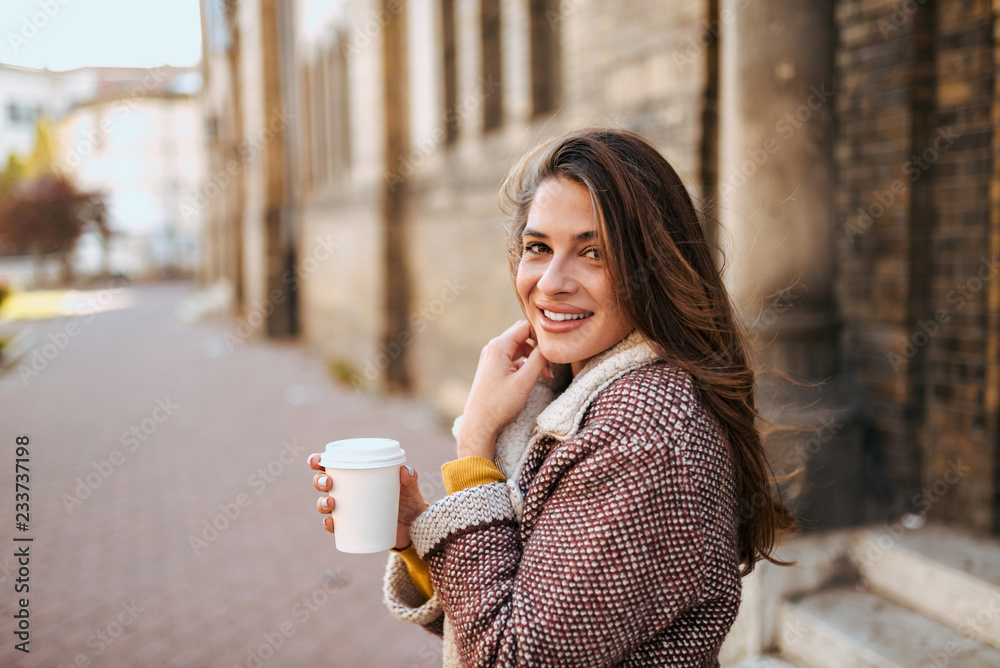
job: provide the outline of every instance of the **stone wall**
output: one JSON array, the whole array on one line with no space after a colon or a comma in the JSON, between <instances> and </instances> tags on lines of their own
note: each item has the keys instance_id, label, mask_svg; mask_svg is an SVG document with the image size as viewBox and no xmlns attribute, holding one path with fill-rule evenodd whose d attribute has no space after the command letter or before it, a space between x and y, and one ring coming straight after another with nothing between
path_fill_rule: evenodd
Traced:
<instances>
[{"instance_id":1,"label":"stone wall","mask_svg":"<svg viewBox=\"0 0 1000 668\"><path fill-rule=\"evenodd\" d=\"M987 2L885 2L866 0L842 0L837 4L839 89L838 210L842 232L838 249L840 310L844 318L844 364L862 396L867 427L868 487L877 500L898 511L926 512L985 529L997 522L996 481L998 458L996 351L996 295L1000 267L993 262L996 250L998 191L988 189L997 167L994 150L996 49L991 42L997 11Z\"/></svg>"},{"instance_id":2,"label":"stone wall","mask_svg":"<svg viewBox=\"0 0 1000 668\"><path fill-rule=\"evenodd\" d=\"M919 504L939 503L939 516L983 528L1000 521L990 510L1000 458L998 379L995 372L998 356L996 344L1000 260L996 240L1000 227L990 214L1000 209L1000 191L990 192L990 183L997 168L994 109L997 46L990 41L998 10L987 2L939 1L935 31L935 100L938 129L932 144L941 153L934 167L934 226L930 237L931 261L930 310L936 314L944 310L948 319L926 345L926 429L923 442L926 461ZM944 486L955 478L956 469L961 475L961 483Z\"/></svg>"},{"instance_id":3,"label":"stone wall","mask_svg":"<svg viewBox=\"0 0 1000 668\"><path fill-rule=\"evenodd\" d=\"M837 3L836 15L839 29L837 106L839 135L836 152L839 181L837 192L839 305L843 320L843 363L862 398L860 404L866 427L869 487L884 502L899 505L919 488L921 477L920 418L923 406L923 356L894 365L887 355L902 346L918 321L927 317L925 240L930 212L925 208L931 180L929 174L907 168L909 159L927 147L933 65L929 60L933 17L925 10L891 25L891 3L850 0Z\"/></svg>"},{"instance_id":4,"label":"stone wall","mask_svg":"<svg viewBox=\"0 0 1000 668\"><path fill-rule=\"evenodd\" d=\"M283 160L295 169L271 165L270 146L240 164L239 201L226 200L242 219L238 234L215 230L216 247L205 259L221 265L205 275L238 274L245 316L275 281L274 229L267 226L268 202L281 195L298 222L280 228L296 247L294 275L303 338L334 364L340 377L366 391L397 389L423 398L449 418L461 411L482 345L520 316L510 281L496 192L515 159L544 139L584 125L614 125L643 133L673 162L695 196L708 204L750 164L763 198L787 189L794 215L768 199L774 231L745 286L809 280L808 302L795 292L794 312L777 319L766 359L810 370L858 409L842 433L816 433L823 487L852 500L840 515L860 521L925 511L981 529L1000 529L1000 278L992 259L1000 253L1000 160L997 30L1000 2L947 0L829 0L810 14L829 15L836 44L832 101L812 109L801 77L823 57L805 24L789 23L787 7L776 0L692 0L616 3L609 0L367 0L351 3L318 39L269 46L279 31L262 29L261 22L293 12L295 3L239 2L239 44L232 87L240 126L222 142L249 141L266 127L277 95L265 89L263 53L294 60L280 94L294 137ZM778 133L781 113L811 112L810 126L761 165L747 151L767 144L747 135L723 147L720 117ZM833 174L832 224L795 199L794 182L823 183L820 172ZM708 217L710 236L740 240L735 256L759 240L734 216L723 230ZM739 89L719 79L728 37L738 45ZM835 129L833 158L809 157L811 143L824 151L819 125ZM796 96L753 103L754 86L780 92L794 83ZM215 112L221 115L227 90L210 80ZM848 440L860 459L834 465ZM274 194L278 174L287 188Z\"/></svg>"},{"instance_id":5,"label":"stone wall","mask_svg":"<svg viewBox=\"0 0 1000 668\"><path fill-rule=\"evenodd\" d=\"M532 1L506 0L500 3L500 71L484 70L479 60L482 26L479 0L454 0L455 101L448 105L446 95L442 8L450 3L405 3L411 150L388 163L379 162L379 130L385 112L379 95L381 39L403 4L356 3L339 39L348 57L350 109L351 163L341 179L316 185L303 210L299 257L308 257L328 234L334 235L341 250L333 264L304 278L302 318L305 334L361 386L379 388L386 379L388 366L404 359L415 391L448 415L460 413L483 345L521 316L511 284L497 195L502 180L517 158L536 144L573 126L609 123L641 132L659 145L686 178L692 191L700 194L702 90L706 84L703 29L712 40L703 2L669 3L669 8L586 2L550 2L534 15L545 21L531 38ZM379 234L380 188L386 181L406 189L409 299L407 326L388 341L379 337L386 316L372 305L380 304L378 254L383 240ZM555 113L534 115L531 47L551 39L559 50L560 78ZM484 131L483 117L498 101L503 114L500 126ZM449 125L454 125L455 139L448 141Z\"/></svg>"}]
</instances>

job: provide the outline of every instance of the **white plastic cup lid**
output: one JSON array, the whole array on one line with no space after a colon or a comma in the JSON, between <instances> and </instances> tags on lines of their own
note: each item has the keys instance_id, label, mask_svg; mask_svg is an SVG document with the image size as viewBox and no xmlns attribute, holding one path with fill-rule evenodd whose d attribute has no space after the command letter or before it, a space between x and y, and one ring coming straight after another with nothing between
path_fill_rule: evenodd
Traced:
<instances>
[{"instance_id":1,"label":"white plastic cup lid","mask_svg":"<svg viewBox=\"0 0 1000 668\"><path fill-rule=\"evenodd\" d=\"M321 456L319 464L325 468L358 469L378 468L403 464L406 460L405 452L395 440L379 438L356 438L331 442L326 445L325 451Z\"/></svg>"}]
</instances>

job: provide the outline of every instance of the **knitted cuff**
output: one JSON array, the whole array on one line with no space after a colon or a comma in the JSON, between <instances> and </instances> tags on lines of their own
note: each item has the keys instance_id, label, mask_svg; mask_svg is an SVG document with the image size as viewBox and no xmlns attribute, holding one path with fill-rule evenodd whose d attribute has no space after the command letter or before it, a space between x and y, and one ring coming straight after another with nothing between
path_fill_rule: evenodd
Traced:
<instances>
[{"instance_id":1,"label":"knitted cuff","mask_svg":"<svg viewBox=\"0 0 1000 668\"><path fill-rule=\"evenodd\" d=\"M418 554L425 560L428 553L453 534L473 527L507 521L514 522L516 518L506 483L497 482L483 485L479 485L450 494L431 506L415 520L411 526L411 538Z\"/></svg>"},{"instance_id":2,"label":"knitted cuff","mask_svg":"<svg viewBox=\"0 0 1000 668\"><path fill-rule=\"evenodd\" d=\"M443 611L436 595L428 600L417 590L410 577L404 559L397 553L390 553L383 583L383 599L390 612L400 620L417 624L423 626L430 624L443 615Z\"/></svg>"}]
</instances>

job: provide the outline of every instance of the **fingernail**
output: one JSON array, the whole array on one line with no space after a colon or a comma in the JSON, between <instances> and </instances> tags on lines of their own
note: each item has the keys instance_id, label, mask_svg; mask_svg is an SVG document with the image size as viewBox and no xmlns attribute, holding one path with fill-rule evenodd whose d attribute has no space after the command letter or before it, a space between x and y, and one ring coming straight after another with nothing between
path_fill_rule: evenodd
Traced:
<instances>
[{"instance_id":1,"label":"fingernail","mask_svg":"<svg viewBox=\"0 0 1000 668\"><path fill-rule=\"evenodd\" d=\"M329 479L326 475L322 476L318 479L317 483L320 487L324 487L328 484Z\"/></svg>"},{"instance_id":2,"label":"fingernail","mask_svg":"<svg viewBox=\"0 0 1000 668\"><path fill-rule=\"evenodd\" d=\"M307 464L311 465L312 463L312 457L317 453L313 453L307 456Z\"/></svg>"},{"instance_id":3,"label":"fingernail","mask_svg":"<svg viewBox=\"0 0 1000 668\"><path fill-rule=\"evenodd\" d=\"M321 505L325 508L329 508L329 497L324 497L321 502Z\"/></svg>"},{"instance_id":4,"label":"fingernail","mask_svg":"<svg viewBox=\"0 0 1000 668\"><path fill-rule=\"evenodd\" d=\"M410 476L413 477L415 476L415 473L411 466L407 465L404 466L407 470Z\"/></svg>"}]
</instances>

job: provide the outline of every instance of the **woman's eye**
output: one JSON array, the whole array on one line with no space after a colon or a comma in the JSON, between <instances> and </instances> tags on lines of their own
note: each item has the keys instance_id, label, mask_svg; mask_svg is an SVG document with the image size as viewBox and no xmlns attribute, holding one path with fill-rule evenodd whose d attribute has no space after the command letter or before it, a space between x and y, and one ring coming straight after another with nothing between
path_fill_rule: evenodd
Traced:
<instances>
[{"instance_id":1,"label":"woman's eye","mask_svg":"<svg viewBox=\"0 0 1000 668\"><path fill-rule=\"evenodd\" d=\"M529 253L542 253L546 251L547 247L543 244L539 242L527 242L524 246L524 252Z\"/></svg>"},{"instance_id":2,"label":"woman's eye","mask_svg":"<svg viewBox=\"0 0 1000 668\"><path fill-rule=\"evenodd\" d=\"M584 255L589 258L596 260L602 259L602 254L598 248L592 247L584 251Z\"/></svg>"}]
</instances>

